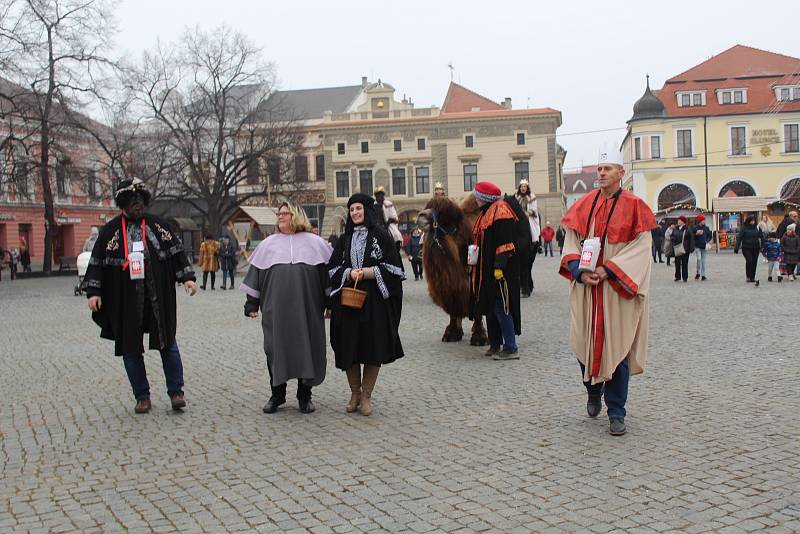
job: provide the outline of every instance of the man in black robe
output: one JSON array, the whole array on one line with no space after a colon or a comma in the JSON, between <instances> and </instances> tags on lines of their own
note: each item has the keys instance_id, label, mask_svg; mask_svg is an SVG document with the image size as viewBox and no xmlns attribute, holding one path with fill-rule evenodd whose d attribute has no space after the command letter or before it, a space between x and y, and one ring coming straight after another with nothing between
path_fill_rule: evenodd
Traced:
<instances>
[{"instance_id":1,"label":"man in black robe","mask_svg":"<svg viewBox=\"0 0 800 534\"><path fill-rule=\"evenodd\" d=\"M506 360L519 359L515 335L521 335L520 292L520 256L515 232L519 219L512 206L502 197L502 193L496 185L488 182L478 182L473 192L482 211L473 226L473 245L478 247L477 265L471 266L473 314L477 311L486 316L490 346L486 354L496 360Z\"/></svg>"},{"instance_id":2,"label":"man in black robe","mask_svg":"<svg viewBox=\"0 0 800 534\"><path fill-rule=\"evenodd\" d=\"M186 406L183 389L183 369L179 350L176 341L176 282L184 284L187 293L194 295L197 291L194 272L187 258L180 240L161 218L143 212L149 202L150 195L139 180L124 180L115 190L115 201L123 212L103 227L95 244L85 277L89 307L94 321L101 327L101 337L115 341L115 355L122 356L136 402L135 413L146 413L151 410L150 393L143 356L143 333L149 333L149 348L160 351L171 405L174 410L179 410ZM142 266L143 262L143 276L136 278ZM142 255L144 261L136 262Z\"/></svg>"}]
</instances>

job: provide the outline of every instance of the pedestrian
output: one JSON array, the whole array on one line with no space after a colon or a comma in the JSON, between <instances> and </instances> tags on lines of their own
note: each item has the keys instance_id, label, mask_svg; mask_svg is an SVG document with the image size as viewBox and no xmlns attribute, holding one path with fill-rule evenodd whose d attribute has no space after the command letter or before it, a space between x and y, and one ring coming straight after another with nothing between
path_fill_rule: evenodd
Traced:
<instances>
[{"instance_id":1,"label":"pedestrian","mask_svg":"<svg viewBox=\"0 0 800 534\"><path fill-rule=\"evenodd\" d=\"M167 223L159 217L143 212L152 197L139 180L123 180L115 190L115 202L123 212L103 226L92 252L85 278L88 303L93 319L101 328L101 337L115 341L114 354L122 357L136 402L135 414L147 413L151 410L150 392L143 355L143 333L149 333L149 348L160 351L168 393L173 411L186 407L182 362L176 339L177 318L175 283L183 284L187 293L194 295L197 290L194 273L178 236L171 232Z\"/></svg>"},{"instance_id":2,"label":"pedestrian","mask_svg":"<svg viewBox=\"0 0 800 534\"><path fill-rule=\"evenodd\" d=\"M672 243L672 253L675 260L675 282L682 281L687 283L688 277L688 265L690 256L694 250L694 241L692 233L690 229L687 225L687 218L682 215L678 219L678 223L671 234L670 239Z\"/></svg>"},{"instance_id":3,"label":"pedestrian","mask_svg":"<svg viewBox=\"0 0 800 534\"><path fill-rule=\"evenodd\" d=\"M601 397L605 398L609 420L609 432L616 436L626 433L625 417L630 375L644 372L649 328L649 292L651 268L651 231L656 225L652 212L643 200L620 187L624 172L622 153L609 150L600 152L598 167L599 190L580 199L569 209L562 222L567 229L565 252L560 265L560 274L572 282L570 286L570 345L578 358L588 396L587 413L592 418L601 413ZM583 240L599 236L601 247L594 272L580 270Z\"/></svg>"},{"instance_id":4,"label":"pedestrian","mask_svg":"<svg viewBox=\"0 0 800 534\"><path fill-rule=\"evenodd\" d=\"M17 277L18 266L20 254L18 248L11 248L10 251L10 274L11 280L15 280Z\"/></svg>"},{"instance_id":5,"label":"pedestrian","mask_svg":"<svg viewBox=\"0 0 800 534\"><path fill-rule=\"evenodd\" d=\"M757 226L755 215L748 215L738 234L734 250L737 255L741 249L746 262L746 282L750 283L755 282L756 273L758 262L758 256L763 247L763 236Z\"/></svg>"},{"instance_id":6,"label":"pedestrian","mask_svg":"<svg viewBox=\"0 0 800 534\"><path fill-rule=\"evenodd\" d=\"M666 264L669 268L671 258L673 258L673 246L671 238L672 234L675 229L675 224L671 222L664 232L664 251L666 258Z\"/></svg>"},{"instance_id":7,"label":"pedestrian","mask_svg":"<svg viewBox=\"0 0 800 534\"><path fill-rule=\"evenodd\" d=\"M783 279L780 269L780 265L782 261L782 249L780 241L777 237L777 232L773 231L768 236L765 242L762 252L768 264L768 282L773 282L773 272L776 266L778 267L778 282L780 283Z\"/></svg>"},{"instance_id":8,"label":"pedestrian","mask_svg":"<svg viewBox=\"0 0 800 534\"><path fill-rule=\"evenodd\" d=\"M222 237L219 252L220 267L222 271L222 281L221 290L226 290L227 279L230 278L230 284L229 289L233 289L238 256L238 250L229 236L226 235ZM212 279L212 289L213 287L213 277Z\"/></svg>"},{"instance_id":9,"label":"pedestrian","mask_svg":"<svg viewBox=\"0 0 800 534\"><path fill-rule=\"evenodd\" d=\"M399 253L402 248L403 237L398 224L399 221L397 212L392 202L385 198L385 189L379 186L375 191L375 201L374 208L379 217L379 220L389 232L394 241L399 257Z\"/></svg>"},{"instance_id":10,"label":"pedestrian","mask_svg":"<svg viewBox=\"0 0 800 534\"><path fill-rule=\"evenodd\" d=\"M332 248L335 248L337 242L339 237L335 234L333 233L329 235L327 240L329 244L330 244Z\"/></svg>"},{"instance_id":11,"label":"pedestrian","mask_svg":"<svg viewBox=\"0 0 800 534\"><path fill-rule=\"evenodd\" d=\"M94 245L97 240L99 235L99 231L97 227L92 227L90 231L90 236L85 241L81 252L92 252Z\"/></svg>"},{"instance_id":12,"label":"pedestrian","mask_svg":"<svg viewBox=\"0 0 800 534\"><path fill-rule=\"evenodd\" d=\"M527 217L531 233L531 245L528 249L527 257L520 260L522 272L520 278L520 285L521 295L524 299L530 296L534 287L534 282L532 276L532 270L540 245L541 232L538 211L538 206L535 194L531 191L527 180L521 180L516 192L515 197Z\"/></svg>"},{"instance_id":13,"label":"pedestrian","mask_svg":"<svg viewBox=\"0 0 800 534\"><path fill-rule=\"evenodd\" d=\"M793 210L784 216L784 218L777 228L777 233L779 240L783 237L789 224L795 224L797 225L800 221L800 217L797 210ZM786 266L785 263L781 265L781 272L787 274Z\"/></svg>"},{"instance_id":14,"label":"pedestrian","mask_svg":"<svg viewBox=\"0 0 800 534\"><path fill-rule=\"evenodd\" d=\"M402 283L405 277L394 239L378 220L372 197L358 192L348 199L348 216L344 233L337 242L328 265L332 285L330 339L335 356L336 368L346 372L352 396L345 409L349 413L357 411L366 416L372 414L372 395L381 366L405 356L398 332L401 317L403 292ZM342 289L353 287L367 293L362 308L346 306L342 301Z\"/></svg>"},{"instance_id":15,"label":"pedestrian","mask_svg":"<svg viewBox=\"0 0 800 534\"><path fill-rule=\"evenodd\" d=\"M556 232L556 240L559 246L560 256L563 255L563 251L566 233L563 226L559 224L558 228Z\"/></svg>"},{"instance_id":16,"label":"pedestrian","mask_svg":"<svg viewBox=\"0 0 800 534\"><path fill-rule=\"evenodd\" d=\"M30 250L27 244L23 241L22 245L20 249L20 264L22 265L24 274L31 272L31 261Z\"/></svg>"},{"instance_id":17,"label":"pedestrian","mask_svg":"<svg viewBox=\"0 0 800 534\"><path fill-rule=\"evenodd\" d=\"M473 226L472 246L477 252L471 270L472 320L476 312L486 317L490 347L485 354L496 360L510 360L519 359L517 342L515 336L521 334L520 287L520 264L522 260L516 246L515 229L518 219L513 209L503 198L500 188L490 182L478 182L472 192L480 208L480 212Z\"/></svg>"},{"instance_id":18,"label":"pedestrian","mask_svg":"<svg viewBox=\"0 0 800 534\"><path fill-rule=\"evenodd\" d=\"M200 288L205 291L207 287L207 282L209 274L211 279L211 290L214 290L216 273L219 269L219 262L218 255L220 246L211 234L207 234L203 243L201 243L199 251L199 265L203 273L203 282Z\"/></svg>"},{"instance_id":19,"label":"pedestrian","mask_svg":"<svg viewBox=\"0 0 800 534\"><path fill-rule=\"evenodd\" d=\"M8 261L4 258L6 258L7 254L6 250L1 246L0 247L0 281L2 281L2 271L4 270L5 264ZM8 260L9 262L10 264L10 260Z\"/></svg>"},{"instance_id":20,"label":"pedestrian","mask_svg":"<svg viewBox=\"0 0 800 534\"><path fill-rule=\"evenodd\" d=\"M651 231L652 243L652 252L653 262L663 263L664 262L662 254L664 245L665 233L663 226L659 224Z\"/></svg>"},{"instance_id":21,"label":"pedestrian","mask_svg":"<svg viewBox=\"0 0 800 534\"><path fill-rule=\"evenodd\" d=\"M327 265L332 249L326 241L311 231L311 225L303 209L284 202L278 208L278 231L261 242L250 256L250 268L240 287L247 295L244 311L246 316L255 318L261 310L264 345L271 390L271 395L262 411L271 415L286 401L287 382L292 379L299 380L296 395L301 413L308 414L316 411L312 399L312 389L323 382L326 372L326 346L324 318L327 295L330 289Z\"/></svg>"},{"instance_id":22,"label":"pedestrian","mask_svg":"<svg viewBox=\"0 0 800 534\"><path fill-rule=\"evenodd\" d=\"M797 223L787 224L786 232L780 241L783 257L783 261L786 266L788 280L792 281L796 281L796 269L799 262L800 264L800 236L796 234Z\"/></svg>"},{"instance_id":23,"label":"pedestrian","mask_svg":"<svg viewBox=\"0 0 800 534\"><path fill-rule=\"evenodd\" d=\"M415 227L410 234L408 245L406 247L406 252L409 258L416 281L423 279L422 255L423 233L419 227Z\"/></svg>"},{"instance_id":24,"label":"pedestrian","mask_svg":"<svg viewBox=\"0 0 800 534\"><path fill-rule=\"evenodd\" d=\"M541 238L544 243L544 256L546 257L549 249L551 258L554 256L553 252L552 241L555 236L555 231L551 226L548 220L545 227L541 231Z\"/></svg>"},{"instance_id":25,"label":"pedestrian","mask_svg":"<svg viewBox=\"0 0 800 534\"><path fill-rule=\"evenodd\" d=\"M701 281L706 281L706 264L707 248L712 238L712 234L705 222L705 215L699 214L696 219L696 225L693 227L692 232L694 243L696 259L696 273L695 280L701 279Z\"/></svg>"}]
</instances>

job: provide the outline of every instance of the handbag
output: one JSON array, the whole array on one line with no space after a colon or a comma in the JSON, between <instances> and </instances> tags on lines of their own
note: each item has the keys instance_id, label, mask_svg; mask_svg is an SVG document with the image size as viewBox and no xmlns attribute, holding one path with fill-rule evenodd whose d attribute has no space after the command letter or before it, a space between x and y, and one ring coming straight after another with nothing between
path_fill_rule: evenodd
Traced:
<instances>
[{"instance_id":1,"label":"handbag","mask_svg":"<svg viewBox=\"0 0 800 534\"><path fill-rule=\"evenodd\" d=\"M673 244L673 253L674 257L680 257L686 254L686 250L685 248L684 241L686 234L686 229L684 229L679 243Z\"/></svg>"}]
</instances>

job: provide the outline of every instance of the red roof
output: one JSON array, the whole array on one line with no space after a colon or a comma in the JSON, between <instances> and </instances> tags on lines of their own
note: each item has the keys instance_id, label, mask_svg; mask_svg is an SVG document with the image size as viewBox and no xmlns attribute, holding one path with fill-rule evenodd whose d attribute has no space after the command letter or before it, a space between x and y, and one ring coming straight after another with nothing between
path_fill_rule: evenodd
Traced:
<instances>
[{"instance_id":1,"label":"red roof","mask_svg":"<svg viewBox=\"0 0 800 534\"><path fill-rule=\"evenodd\" d=\"M441 114L464 112L471 112L478 107L480 111L505 110L503 106L452 81L441 109Z\"/></svg>"},{"instance_id":2,"label":"red roof","mask_svg":"<svg viewBox=\"0 0 800 534\"><path fill-rule=\"evenodd\" d=\"M588 165L582 167L581 171L570 173L563 173L565 194L571 194L576 193L581 194L586 192L595 188L594 184L597 179L597 165ZM579 182L582 182L584 187L581 187Z\"/></svg>"},{"instance_id":3,"label":"red roof","mask_svg":"<svg viewBox=\"0 0 800 534\"><path fill-rule=\"evenodd\" d=\"M800 111L800 101L776 101L774 89L776 85L795 85L800 83L800 59L740 45L737 45L678 75L667 80L661 90L653 93L663 102L668 117L730 115L785 111ZM747 90L747 102L738 104L718 104L716 89L741 88ZM676 92L706 90L706 106L679 107Z\"/></svg>"}]
</instances>

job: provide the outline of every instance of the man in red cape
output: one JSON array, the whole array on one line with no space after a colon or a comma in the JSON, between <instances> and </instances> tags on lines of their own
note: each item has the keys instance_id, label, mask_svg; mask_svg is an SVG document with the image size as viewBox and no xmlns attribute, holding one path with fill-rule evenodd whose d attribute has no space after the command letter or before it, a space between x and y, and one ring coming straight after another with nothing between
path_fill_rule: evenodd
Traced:
<instances>
[{"instance_id":1,"label":"man in red cape","mask_svg":"<svg viewBox=\"0 0 800 534\"><path fill-rule=\"evenodd\" d=\"M600 189L583 196L565 215L562 224L566 230L564 250L560 265L560 274L571 281L570 296L570 344L580 363L588 395L587 410L589 416L596 417L601 412L601 396L605 398L612 436L625 434L625 404L627 399L629 375L643 373L646 357L649 315L650 256L652 239L650 231L656 224L652 211L644 201L620 186L624 171L621 155L615 151L603 151L600 155L597 172ZM600 237L601 248L595 272L579 270L583 240L590 237Z\"/></svg>"}]
</instances>

